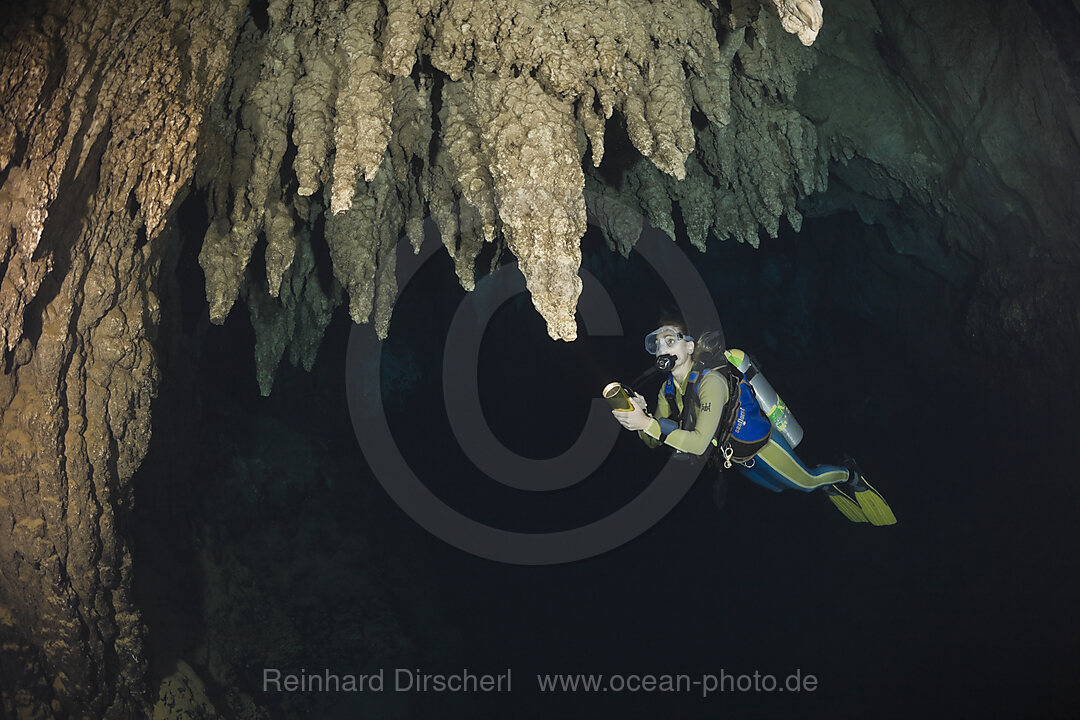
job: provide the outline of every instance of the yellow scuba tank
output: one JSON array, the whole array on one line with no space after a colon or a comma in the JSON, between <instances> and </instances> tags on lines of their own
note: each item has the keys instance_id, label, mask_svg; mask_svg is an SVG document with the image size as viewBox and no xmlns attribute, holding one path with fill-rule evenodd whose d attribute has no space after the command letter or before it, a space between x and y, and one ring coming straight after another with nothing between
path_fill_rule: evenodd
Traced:
<instances>
[{"instance_id":1,"label":"yellow scuba tank","mask_svg":"<svg viewBox=\"0 0 1080 720\"><path fill-rule=\"evenodd\" d=\"M795 448L803 437L803 429L786 405L766 378L762 375L744 352L738 349L725 350L725 355L730 363L740 371L753 388L761 409L765 413L775 429L781 433L791 448Z\"/></svg>"}]
</instances>

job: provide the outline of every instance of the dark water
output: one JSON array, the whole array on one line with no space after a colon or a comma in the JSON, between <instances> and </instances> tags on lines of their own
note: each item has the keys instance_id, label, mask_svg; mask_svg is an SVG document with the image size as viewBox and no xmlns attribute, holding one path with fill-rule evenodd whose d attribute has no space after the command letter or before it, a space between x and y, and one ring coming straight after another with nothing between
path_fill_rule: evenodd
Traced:
<instances>
[{"instance_id":1,"label":"dark water","mask_svg":"<svg viewBox=\"0 0 1080 720\"><path fill-rule=\"evenodd\" d=\"M333 323L312 375L282 367L271 398L259 399L240 307L225 328L210 328L190 381L198 384L203 465L185 493L170 486L158 444L143 471L137 561L173 553L187 570L144 574L141 587L160 667L168 668L170 653L198 659L195 638L205 631L206 594L195 541L242 548L250 568L264 568L257 595L234 601L288 610L295 644L278 653L268 641L234 682L280 716L357 717L938 717L987 713L1000 717L1073 717L1078 685L1076 478L1068 451L1075 420L1019 414L1001 386L980 380L958 342L950 292L931 274L892 252L851 217L808 222L801 236L763 242L761 250L715 242L706 255L687 250L715 298L730 344L752 351L807 431L798 453L811 465L852 453L893 506L900 524L886 529L850 524L818 494L770 493L733 474L725 509L714 508L705 475L670 513L637 538L601 556L554 566L505 565L459 551L418 527L381 489L353 438L344 396L348 322ZM522 493L483 476L460 450L442 403L442 366L447 329L460 299L447 258L428 262L400 298L383 358L388 423L410 468L443 500L480 523L534 533L576 527L615 511L647 486L666 458L624 433L605 465L579 485L552 493ZM530 458L554 457L573 444L584 425L589 399L610 379L629 380L648 365L640 342L671 297L640 255L622 261L589 235L583 265L600 279L618 309L626 335L555 344L524 297L496 309L478 347L482 418L506 447ZM397 666L429 673L512 673L510 693L378 693L285 695L259 692L259 671L274 661L347 673L385 672L390 686ZM762 684L815 680L798 692L682 691L541 693L537 673L666 677ZM237 480L237 456L265 465ZM173 507L171 526L152 514ZM205 540L207 523L225 528ZM258 552L277 553L276 566Z\"/></svg>"}]
</instances>

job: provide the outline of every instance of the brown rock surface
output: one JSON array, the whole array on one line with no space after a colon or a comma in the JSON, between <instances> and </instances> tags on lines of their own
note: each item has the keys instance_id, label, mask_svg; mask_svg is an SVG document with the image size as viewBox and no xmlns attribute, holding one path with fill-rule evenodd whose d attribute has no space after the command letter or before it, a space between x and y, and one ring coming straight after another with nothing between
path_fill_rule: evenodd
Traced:
<instances>
[{"instance_id":1,"label":"brown rock surface","mask_svg":"<svg viewBox=\"0 0 1080 720\"><path fill-rule=\"evenodd\" d=\"M166 17L160 3L56 3L6 25L0 91L2 96L0 213L5 231L0 249L5 259L0 295L0 336L9 353L0 385L0 524L0 571L5 622L4 666L34 658L50 685L28 700L64 716L128 717L146 701L142 627L131 598L132 572L129 550L118 527L132 500L130 481L146 450L158 371L152 344L159 312L155 289L162 248L158 239L174 198L194 173L194 150L204 113L221 81L233 35L240 11L239 3L199 2L176 6Z\"/></svg>"}]
</instances>

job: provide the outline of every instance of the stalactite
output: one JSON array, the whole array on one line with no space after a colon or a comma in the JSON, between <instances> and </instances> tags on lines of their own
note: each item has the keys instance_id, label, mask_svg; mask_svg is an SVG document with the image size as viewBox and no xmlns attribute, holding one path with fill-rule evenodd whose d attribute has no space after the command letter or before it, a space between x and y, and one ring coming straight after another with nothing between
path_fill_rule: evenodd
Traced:
<instances>
[{"instance_id":1,"label":"stalactite","mask_svg":"<svg viewBox=\"0 0 1080 720\"><path fill-rule=\"evenodd\" d=\"M619 110L631 143L661 174L682 181L698 142L691 114L700 111L711 128L733 123L732 66L749 27L758 41L753 55L739 60L762 66L756 82L790 96L794 76L807 62L792 57L793 47L771 39L771 28L801 18L797 33L814 26L813 2L779 3L774 14L761 13L735 32L724 31L718 3L579 0L557 3L396 0L382 4L340 1L323 6L304 1L276 0L268 10L269 28L260 35L247 26L225 100L218 103L218 125L233 158L230 186L211 178L213 217L202 253L213 322L224 322L260 232L268 235L266 181L278 173L286 179L283 195L311 196L323 186L332 215L367 214L368 221L339 219L327 223L335 270L350 295L350 315L365 322L377 304L382 328L393 308L377 301L373 283L391 287L389 236L371 240L372 198L400 198L406 208L410 241L417 246L425 213L433 216L464 288L475 285L476 260L486 242L503 241L519 259L536 307L547 320L551 337L570 339L576 335L578 242L585 228L580 138L587 138L593 166L599 166L605 153L605 123ZM707 189L678 188L647 172L636 185L644 211L674 237L670 200L678 196L702 213ZM779 215L795 216L793 194L779 175L758 208L719 232L750 239L750 223L760 222L773 233ZM291 167L281 167L285 129L291 126L296 153ZM432 93L438 92L438 135L432 138ZM387 154L393 159L394 182L379 178ZM704 219L696 221L695 244L704 247ZM779 62L779 79L771 78L769 62ZM223 209L231 208L228 227L220 221ZM270 96L289 98L292 105L269 101ZM275 275L281 254L274 248ZM242 119L234 129L231 113ZM777 140L763 133L761 143Z\"/></svg>"}]
</instances>

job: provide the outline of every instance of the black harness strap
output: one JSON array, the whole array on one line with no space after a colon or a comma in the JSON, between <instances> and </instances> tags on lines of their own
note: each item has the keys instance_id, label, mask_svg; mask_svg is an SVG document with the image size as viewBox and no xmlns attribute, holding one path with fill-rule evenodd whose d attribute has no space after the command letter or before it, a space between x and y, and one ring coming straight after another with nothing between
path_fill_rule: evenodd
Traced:
<instances>
[{"instance_id":1,"label":"black harness strap","mask_svg":"<svg viewBox=\"0 0 1080 720\"><path fill-rule=\"evenodd\" d=\"M692 431L696 425L698 407L700 402L697 390L698 383L706 372L716 372L723 376L728 384L728 400L725 405L714 439L707 453L711 453L712 446L720 448L725 459L743 463L750 461L768 442L772 433L771 425L768 433L764 438L751 442L745 442L733 437L732 433L741 405L741 384L750 380L736 368L729 365L710 369L695 367L693 377L688 380L683 396L683 405L679 417L679 428ZM673 379L664 384L664 392L670 408L677 407ZM667 437L663 434L661 442Z\"/></svg>"}]
</instances>

